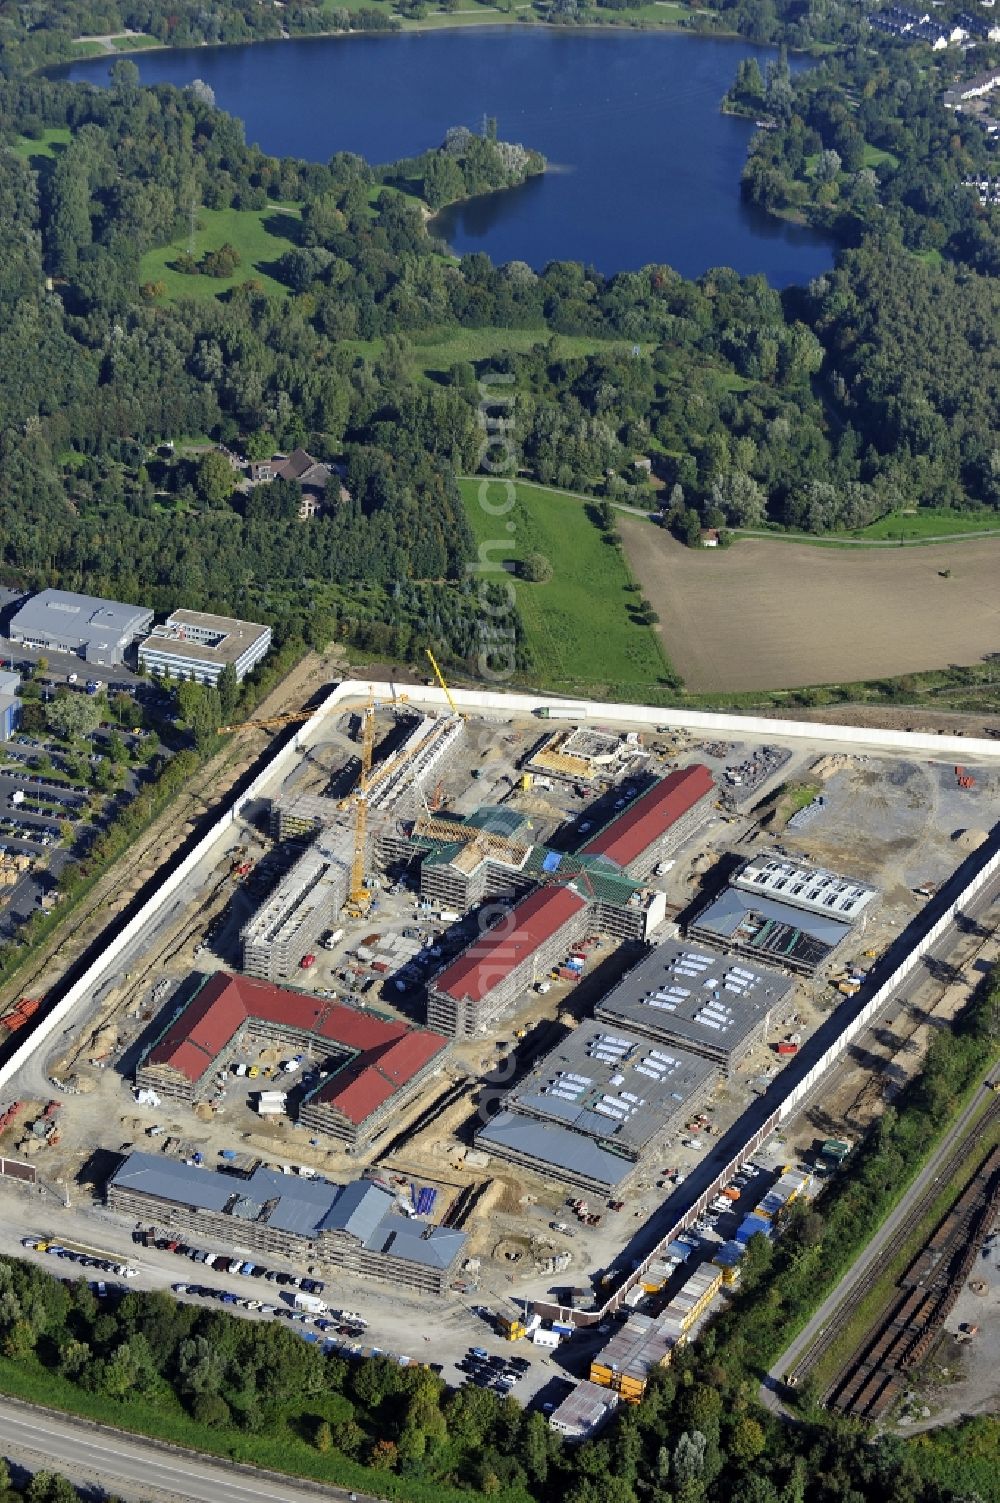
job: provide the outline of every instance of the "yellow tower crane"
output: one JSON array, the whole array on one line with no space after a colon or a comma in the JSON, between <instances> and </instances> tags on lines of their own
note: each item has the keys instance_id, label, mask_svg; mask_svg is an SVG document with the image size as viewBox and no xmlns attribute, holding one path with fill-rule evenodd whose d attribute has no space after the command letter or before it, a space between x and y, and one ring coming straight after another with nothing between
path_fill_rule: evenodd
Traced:
<instances>
[{"instance_id":1,"label":"yellow tower crane","mask_svg":"<svg viewBox=\"0 0 1000 1503\"><path fill-rule=\"evenodd\" d=\"M314 708L300 711L289 712L269 717L253 719L238 723L221 725L217 729L217 735L237 733L245 730L258 729L274 729L308 720L318 712ZM392 700L393 705L406 704L410 701L407 695L393 691ZM340 704L328 707L328 712L338 712L343 708Z\"/></svg>"},{"instance_id":2,"label":"yellow tower crane","mask_svg":"<svg viewBox=\"0 0 1000 1503\"><path fill-rule=\"evenodd\" d=\"M465 718L458 709L456 704L445 680L441 669L431 649L427 647L425 651L438 682L444 693L452 713L461 718Z\"/></svg>"}]
</instances>

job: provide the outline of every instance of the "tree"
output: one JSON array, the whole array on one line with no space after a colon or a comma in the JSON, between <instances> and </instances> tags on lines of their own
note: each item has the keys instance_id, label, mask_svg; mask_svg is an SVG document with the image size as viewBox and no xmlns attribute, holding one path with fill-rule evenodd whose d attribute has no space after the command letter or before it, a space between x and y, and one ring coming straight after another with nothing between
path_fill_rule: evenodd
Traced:
<instances>
[{"instance_id":1,"label":"tree","mask_svg":"<svg viewBox=\"0 0 1000 1503\"><path fill-rule=\"evenodd\" d=\"M744 1415L737 1420L728 1437L727 1449L730 1456L741 1462L751 1462L765 1450L766 1440L763 1428L757 1420L749 1416Z\"/></svg>"},{"instance_id":2,"label":"tree","mask_svg":"<svg viewBox=\"0 0 1000 1503\"><path fill-rule=\"evenodd\" d=\"M215 108L216 100L214 89L200 78L196 78L188 87L189 93L203 104L211 108Z\"/></svg>"},{"instance_id":3,"label":"tree","mask_svg":"<svg viewBox=\"0 0 1000 1503\"><path fill-rule=\"evenodd\" d=\"M396 1464L398 1449L396 1443L389 1439L383 1438L374 1442L369 1453L369 1465L376 1470L393 1470Z\"/></svg>"},{"instance_id":4,"label":"tree","mask_svg":"<svg viewBox=\"0 0 1000 1503\"><path fill-rule=\"evenodd\" d=\"M325 1453L331 1449L333 1443L330 1423L323 1418L317 1425L314 1434L313 1443L317 1451Z\"/></svg>"},{"instance_id":5,"label":"tree","mask_svg":"<svg viewBox=\"0 0 1000 1503\"><path fill-rule=\"evenodd\" d=\"M191 1410L193 1418L199 1423L215 1428L224 1428L229 1422L232 1413L226 1400L218 1392L205 1392L197 1395L194 1399Z\"/></svg>"},{"instance_id":6,"label":"tree","mask_svg":"<svg viewBox=\"0 0 1000 1503\"><path fill-rule=\"evenodd\" d=\"M750 528L760 527L766 519L766 497L760 484L743 470L734 468L718 478L712 485L712 503L723 510L730 524L736 526Z\"/></svg>"},{"instance_id":7,"label":"tree","mask_svg":"<svg viewBox=\"0 0 1000 1503\"><path fill-rule=\"evenodd\" d=\"M537 552L532 552L525 556L520 565L519 574L524 580L534 583L546 583L552 578L553 571L551 563L545 555Z\"/></svg>"},{"instance_id":8,"label":"tree","mask_svg":"<svg viewBox=\"0 0 1000 1503\"><path fill-rule=\"evenodd\" d=\"M76 1489L65 1477L52 1472L41 1471L34 1474L24 1495L25 1503L79 1503L79 1496Z\"/></svg>"},{"instance_id":9,"label":"tree","mask_svg":"<svg viewBox=\"0 0 1000 1503\"><path fill-rule=\"evenodd\" d=\"M185 680L176 687L175 696L179 718L185 722L193 737L196 749L203 753L211 746L218 726L222 721L220 698L217 689Z\"/></svg>"},{"instance_id":10,"label":"tree","mask_svg":"<svg viewBox=\"0 0 1000 1503\"><path fill-rule=\"evenodd\" d=\"M679 1484L699 1478L704 1466L706 1447L706 1435L696 1430L691 1432L685 1431L680 1435L674 1449L672 1460L672 1468L675 1481Z\"/></svg>"},{"instance_id":11,"label":"tree","mask_svg":"<svg viewBox=\"0 0 1000 1503\"><path fill-rule=\"evenodd\" d=\"M133 92L140 86L140 74L138 66L131 58L122 57L115 60L111 65L110 74L111 85L114 92L118 95L127 95Z\"/></svg>"},{"instance_id":12,"label":"tree","mask_svg":"<svg viewBox=\"0 0 1000 1503\"><path fill-rule=\"evenodd\" d=\"M234 666L230 663L226 663L221 672L216 686L219 696L222 713L227 719L232 716L239 702L240 690Z\"/></svg>"},{"instance_id":13,"label":"tree","mask_svg":"<svg viewBox=\"0 0 1000 1503\"><path fill-rule=\"evenodd\" d=\"M103 696L74 693L58 697L46 706L45 713L47 726L63 740L69 740L74 736L91 734L100 724L106 701Z\"/></svg>"},{"instance_id":14,"label":"tree","mask_svg":"<svg viewBox=\"0 0 1000 1503\"><path fill-rule=\"evenodd\" d=\"M212 506L221 506L230 501L234 488L234 474L228 459L218 449L210 449L201 455L197 467L195 484L199 495L206 504Z\"/></svg>"}]
</instances>

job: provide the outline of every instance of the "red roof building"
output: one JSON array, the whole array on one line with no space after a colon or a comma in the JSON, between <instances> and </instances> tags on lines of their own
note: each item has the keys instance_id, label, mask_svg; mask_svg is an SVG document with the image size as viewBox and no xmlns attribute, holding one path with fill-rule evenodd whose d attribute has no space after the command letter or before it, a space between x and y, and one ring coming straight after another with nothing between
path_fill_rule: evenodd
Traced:
<instances>
[{"instance_id":1,"label":"red roof building","mask_svg":"<svg viewBox=\"0 0 1000 1503\"><path fill-rule=\"evenodd\" d=\"M258 1045L262 1037L286 1049L309 1054L318 1068L330 1072L302 1099L297 1116L305 1126L344 1139L354 1147L376 1136L390 1112L396 1114L404 1096L411 1097L448 1046L444 1036L399 1020L386 1019L329 999L282 988L260 980L218 972L206 982L156 1042L137 1073L137 1084L189 1104L214 1093L213 1077L251 1036Z\"/></svg>"},{"instance_id":2,"label":"red roof building","mask_svg":"<svg viewBox=\"0 0 1000 1503\"><path fill-rule=\"evenodd\" d=\"M485 1025L520 990L551 964L557 953L582 932L582 920L590 904L570 886L538 887L514 906L499 924L482 935L434 979L429 993L428 1020L435 1027L452 1036L464 1036Z\"/></svg>"},{"instance_id":3,"label":"red roof building","mask_svg":"<svg viewBox=\"0 0 1000 1503\"><path fill-rule=\"evenodd\" d=\"M713 791L715 784L710 770L700 763L673 772L638 797L583 847L579 854L604 857L626 872L634 865L650 867L667 834L674 834L679 821Z\"/></svg>"}]
</instances>

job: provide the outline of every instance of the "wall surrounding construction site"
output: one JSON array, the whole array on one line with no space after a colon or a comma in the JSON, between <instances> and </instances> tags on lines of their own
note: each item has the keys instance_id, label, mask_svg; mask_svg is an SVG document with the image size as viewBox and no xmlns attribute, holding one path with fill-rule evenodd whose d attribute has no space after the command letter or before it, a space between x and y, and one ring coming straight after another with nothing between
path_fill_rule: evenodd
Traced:
<instances>
[{"instance_id":1,"label":"wall surrounding construction site","mask_svg":"<svg viewBox=\"0 0 1000 1503\"><path fill-rule=\"evenodd\" d=\"M869 747L915 755L927 754L967 762L981 759L1000 763L1000 740L834 724L694 711L643 705L594 702L574 703L584 723L591 718L603 724L655 727L663 726L713 738L758 737L766 741L789 738L816 744L830 742L854 748ZM543 709L565 707L565 701L526 694L453 689L450 696L459 706L487 715L534 714ZM415 686L407 690L410 702L438 708L448 705L443 691L432 687ZM361 702L366 698L368 686L352 683L343 685L343 702ZM376 696L392 697L395 685L384 683L371 686Z\"/></svg>"},{"instance_id":2,"label":"wall surrounding construction site","mask_svg":"<svg viewBox=\"0 0 1000 1503\"><path fill-rule=\"evenodd\" d=\"M328 713L344 698L354 697L355 686L350 684L350 694L345 694L346 685L341 684L325 697L315 713L229 805L104 948L98 958L62 993L0 1068L0 1090L12 1078L63 1022L76 1004L90 993L110 971L123 953L161 913L166 902L180 890L197 868L227 836L245 806L261 796L276 777L290 771L300 757L302 744L320 730Z\"/></svg>"},{"instance_id":3,"label":"wall surrounding construction site","mask_svg":"<svg viewBox=\"0 0 1000 1503\"><path fill-rule=\"evenodd\" d=\"M983 848L981 864L968 878L960 892L892 968L874 992L860 1005L843 1003L839 1012L855 1009L811 1068L783 1091L780 1075L768 1094L779 1096L768 1118L735 1149L698 1199L681 1211L647 1257L617 1287L600 1309L581 1311L547 1303L535 1303L534 1310L543 1316L585 1326L599 1323L620 1307L628 1290L639 1282L653 1261L661 1257L671 1241L695 1222L746 1159L753 1155L775 1128L809 1096L819 1081L866 1027L895 990L948 928L959 911L973 899L1000 870L1000 853L994 838L992 855Z\"/></svg>"},{"instance_id":4,"label":"wall surrounding construction site","mask_svg":"<svg viewBox=\"0 0 1000 1503\"><path fill-rule=\"evenodd\" d=\"M327 715L342 706L365 703L368 686L348 680L337 685L324 699L315 712L228 807L86 969L30 1031L0 1069L0 1089L12 1078L63 1022L77 1002L87 995L108 973L125 950L159 914L165 904L228 833L245 805L265 794L276 778L291 769L303 750L320 734ZM609 723L654 726L661 724L711 736L759 734L769 740L787 738L817 743L835 743L852 747L869 746L911 755L927 754L969 761L979 759L1000 763L1000 741L921 733L707 713L645 706L590 703L585 706L587 714ZM532 695L456 690L452 696L461 706L487 714L531 713L541 707L561 702ZM437 708L447 707L442 691L416 686L409 691L412 700ZM376 694L390 700L395 687L387 682L371 686Z\"/></svg>"}]
</instances>

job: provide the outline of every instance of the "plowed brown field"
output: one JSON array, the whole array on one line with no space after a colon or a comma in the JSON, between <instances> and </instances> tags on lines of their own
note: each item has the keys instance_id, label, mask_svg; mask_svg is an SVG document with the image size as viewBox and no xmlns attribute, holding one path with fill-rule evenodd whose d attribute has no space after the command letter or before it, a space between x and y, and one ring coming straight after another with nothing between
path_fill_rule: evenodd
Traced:
<instances>
[{"instance_id":1,"label":"plowed brown field","mask_svg":"<svg viewBox=\"0 0 1000 1503\"><path fill-rule=\"evenodd\" d=\"M660 630L669 659L692 691L750 690L861 680L980 661L985 654L1000 652L1000 539L889 549L844 549L744 538L728 549L687 549L651 523L619 514L618 522L631 570L660 617Z\"/></svg>"}]
</instances>

